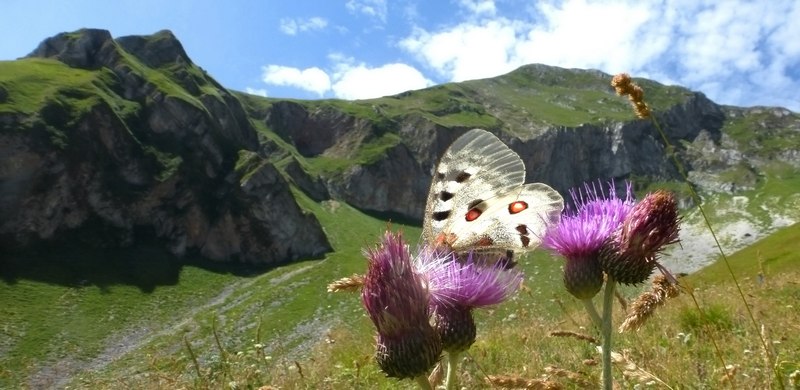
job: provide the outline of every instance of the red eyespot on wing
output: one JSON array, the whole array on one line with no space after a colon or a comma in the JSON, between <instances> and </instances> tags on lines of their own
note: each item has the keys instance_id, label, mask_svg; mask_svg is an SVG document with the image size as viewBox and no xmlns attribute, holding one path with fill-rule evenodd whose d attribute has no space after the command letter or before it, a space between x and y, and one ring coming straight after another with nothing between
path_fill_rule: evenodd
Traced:
<instances>
[{"instance_id":1,"label":"red eyespot on wing","mask_svg":"<svg viewBox=\"0 0 800 390\"><path fill-rule=\"evenodd\" d=\"M478 218L482 214L482 210L480 210L476 208L472 208L467 212L465 217L466 221L470 222L473 221Z\"/></svg>"},{"instance_id":2,"label":"red eyespot on wing","mask_svg":"<svg viewBox=\"0 0 800 390\"><path fill-rule=\"evenodd\" d=\"M526 202L522 201L516 201L509 204L508 209L510 214L516 214L525 210L528 208L528 204Z\"/></svg>"},{"instance_id":3,"label":"red eyespot on wing","mask_svg":"<svg viewBox=\"0 0 800 390\"><path fill-rule=\"evenodd\" d=\"M480 247L493 246L494 242L490 237L486 236L484 236L479 239L475 244L475 246Z\"/></svg>"}]
</instances>

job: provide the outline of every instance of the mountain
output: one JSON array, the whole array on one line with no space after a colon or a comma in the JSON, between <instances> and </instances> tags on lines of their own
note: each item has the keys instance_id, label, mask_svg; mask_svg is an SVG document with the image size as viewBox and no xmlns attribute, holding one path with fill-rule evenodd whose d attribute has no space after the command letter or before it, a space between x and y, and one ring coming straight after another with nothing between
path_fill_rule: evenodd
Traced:
<instances>
[{"instance_id":1,"label":"mountain","mask_svg":"<svg viewBox=\"0 0 800 390\"><path fill-rule=\"evenodd\" d=\"M527 180L546 182L563 193L587 181L615 179L618 185L632 179L638 191L658 186L676 189L687 207L691 203L669 154L673 152L705 199L721 199L728 205L747 191L766 191L749 218L760 221L745 233L755 237L797 219L797 196L779 186L800 184L800 115L782 108L720 106L698 92L637 78L672 148L667 148L651 121L635 119L627 102L613 93L607 73L532 64L495 78L453 83L376 99L346 101L333 99L309 101L260 97L226 90L191 61L170 31L113 39L107 31L86 29L49 38L24 59L0 63L0 149L4 156L0 170L0 236L4 245L26 248L38 243L82 239L95 246L133 245L142 240L159 240L174 254L198 253L209 259L273 264L321 254L332 249L315 218L296 205L290 189L294 186L316 201L337 200L385 219L420 221L433 167L444 149L462 133L477 126L493 132L520 154L528 167ZM767 214L757 211L774 204Z\"/></svg>"},{"instance_id":2,"label":"mountain","mask_svg":"<svg viewBox=\"0 0 800 390\"><path fill-rule=\"evenodd\" d=\"M113 39L108 31L87 29L46 39L26 58L0 64L0 143L2 186L0 190L0 235L4 248L32 249L46 242L57 246L79 243L88 247L129 247L145 241L156 241L178 257L192 252L211 260L271 264L320 255L332 249L316 218L299 209L283 176L269 163L254 164L246 178L236 169L242 155L259 149L258 135L238 99L193 63L170 31Z\"/></svg>"}]
</instances>

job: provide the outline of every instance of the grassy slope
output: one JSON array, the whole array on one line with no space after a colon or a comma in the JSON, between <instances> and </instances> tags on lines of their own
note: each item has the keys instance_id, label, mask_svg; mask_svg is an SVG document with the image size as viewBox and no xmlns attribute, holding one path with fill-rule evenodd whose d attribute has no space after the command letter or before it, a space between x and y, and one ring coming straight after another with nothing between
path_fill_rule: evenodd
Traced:
<instances>
[{"instance_id":1,"label":"grassy slope","mask_svg":"<svg viewBox=\"0 0 800 390\"><path fill-rule=\"evenodd\" d=\"M240 278L187 266L180 271L179 284L158 286L150 292L126 285L67 287L19 280L14 284L0 283L0 301L6 303L0 312L0 330L7 336L0 344L0 387L18 383L50 363L61 364L64 357L83 368L102 367L103 360L90 360L98 354L111 361L129 347L134 351L111 364L108 371L84 373L78 382L90 387L114 387L121 379L135 386L221 384L234 379L252 383L276 383L313 388L323 383L340 388L359 384L393 389L397 382L384 379L371 360L371 326L353 296L325 293L325 286L330 280L364 270L360 247L374 243L387 224L368 217L346 205L317 205L298 193L298 200L321 219L337 252L323 260L296 263L253 278ZM599 119L598 112L610 112L629 117L627 104L594 87L575 94L560 86L533 85L513 74L506 80L487 80L442 86L406 94L402 99L391 97L359 102L327 101L303 103L333 105L349 113L379 120L376 111L390 118L415 112L442 125L496 127L514 121L528 121L534 114L540 123L572 125ZM570 358L591 357L591 347L576 347L557 339L543 340L543 329L583 323L578 307L560 289L559 263L539 254L522 265L529 276L526 290L513 301L493 311L477 314L483 332L472 352L478 363L490 372L540 372L544 364L573 364ZM114 99L104 87L108 73L76 70L50 60L30 60L0 63L0 81L6 89L25 92L0 105L0 110L30 113L53 96L66 98L65 104L79 107L94 95L104 96L120 114L137 110L135 103ZM167 70L139 69L177 97L186 93L171 81ZM396 141L388 137L363 150L358 161L368 161ZM502 107L490 113L470 99L475 92L485 99L503 96ZM681 89L648 89L653 99L681 99ZM202 380L195 374L188 349L182 344L185 335L198 359ZM319 172L329 162L298 159L311 172ZM473 365L469 370L474 384L481 383L482 372ZM284 144L286 152L276 164L280 166L297 154ZM225 353L220 353L212 334L215 328ZM678 313L671 325L681 326L680 313L691 313L691 308ZM293 360L306 369L306 379L302 379ZM410 239L419 235L415 228L404 227ZM307 359L310 349L324 358ZM507 113L520 112L498 119L498 112ZM779 186L786 184L776 180L766 184ZM127 346L115 351L115 343ZM146 335L135 331L147 327ZM336 343L321 342L327 337ZM535 91L545 87L546 94ZM142 64L130 63L136 69Z\"/></svg>"},{"instance_id":2,"label":"grassy slope","mask_svg":"<svg viewBox=\"0 0 800 390\"><path fill-rule=\"evenodd\" d=\"M371 359L373 351L373 327L359 306L357 294L324 292L325 284L332 280L363 270L364 262L357 249L372 243L385 227L385 223L365 216L345 205L320 207L301 196L302 203L316 214L331 233L337 252L320 262L304 262L276 270L248 281L247 287L235 290L225 301L194 314L175 333L167 333L98 374L84 376L82 386L109 388L122 382L132 387L219 387L236 381L239 386L277 385L286 388L414 388L414 384L385 378ZM759 353L758 330L754 330L726 270L714 265L684 280L685 286L692 286L705 314L701 314L687 294L673 300L638 332L616 335L617 350L625 350L629 359L641 368L673 386L718 386L721 363L711 341L719 343L725 363L739 365L736 386L760 387L767 381ZM568 338L548 337L550 330L568 330L588 334L588 321L578 305L560 286L560 262L539 253L520 264L528 276L525 289L512 300L492 310L476 312L479 329L478 339L466 361L462 381L470 388L483 386L483 375L512 374L536 379L550 366L568 370L589 383L597 383L600 368L583 364L597 357L591 344ZM796 282L800 272L797 261L799 225L794 225L728 258L750 302L756 309L757 322L767 325L773 345L785 376L800 365L800 337L796 331L797 313L790 304L798 299ZM766 282L759 284L753 254L762 253ZM190 341L201 371L197 375L189 350L181 341L182 334ZM627 298L636 297L640 288L622 289ZM409 237L417 236L417 229L403 227ZM213 337L214 328L225 353L221 352ZM638 380L624 379L625 386L633 386ZM561 377L560 381L570 387L576 383ZM617 325L625 314L618 310ZM620 370L614 375L623 381Z\"/></svg>"}]
</instances>

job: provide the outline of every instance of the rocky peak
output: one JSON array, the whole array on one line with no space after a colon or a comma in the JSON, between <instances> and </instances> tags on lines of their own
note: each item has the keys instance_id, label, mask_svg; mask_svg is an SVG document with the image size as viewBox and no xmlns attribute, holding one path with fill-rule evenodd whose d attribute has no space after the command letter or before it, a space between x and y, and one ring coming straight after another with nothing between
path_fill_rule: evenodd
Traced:
<instances>
[{"instance_id":1,"label":"rocky peak","mask_svg":"<svg viewBox=\"0 0 800 390\"><path fill-rule=\"evenodd\" d=\"M177 64L190 64L192 63L179 40L174 35L170 30L162 30L152 35L146 36L137 35L120 37L115 40L124 50L136 57L146 65L156 69L166 65Z\"/></svg>"},{"instance_id":2,"label":"rocky peak","mask_svg":"<svg viewBox=\"0 0 800 390\"><path fill-rule=\"evenodd\" d=\"M87 69L97 69L112 62L117 54L114 42L109 31L100 29L82 29L75 32L63 32L42 41L36 49L25 57L53 58L73 67Z\"/></svg>"}]
</instances>

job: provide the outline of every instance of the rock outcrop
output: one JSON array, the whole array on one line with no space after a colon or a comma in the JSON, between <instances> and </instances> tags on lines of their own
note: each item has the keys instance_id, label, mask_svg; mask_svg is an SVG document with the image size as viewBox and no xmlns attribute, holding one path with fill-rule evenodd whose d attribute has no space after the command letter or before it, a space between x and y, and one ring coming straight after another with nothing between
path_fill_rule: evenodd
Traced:
<instances>
[{"instance_id":1,"label":"rock outcrop","mask_svg":"<svg viewBox=\"0 0 800 390\"><path fill-rule=\"evenodd\" d=\"M176 255L196 254L211 260L274 264L320 255L332 249L317 220L297 206L282 175L266 162L245 181L235 169L240 150L258 151L258 136L239 100L192 63L177 39L167 30L148 36L123 37L116 40L105 30L83 30L47 39L23 61L57 60L67 65L47 63L55 69L67 66L90 81L84 85L58 88L38 107L21 107L14 90L4 88L7 107L0 110L0 175L3 184L0 190L0 237L3 246L24 247L58 240L67 233L95 246L134 245L141 239L158 239Z\"/></svg>"}]
</instances>

